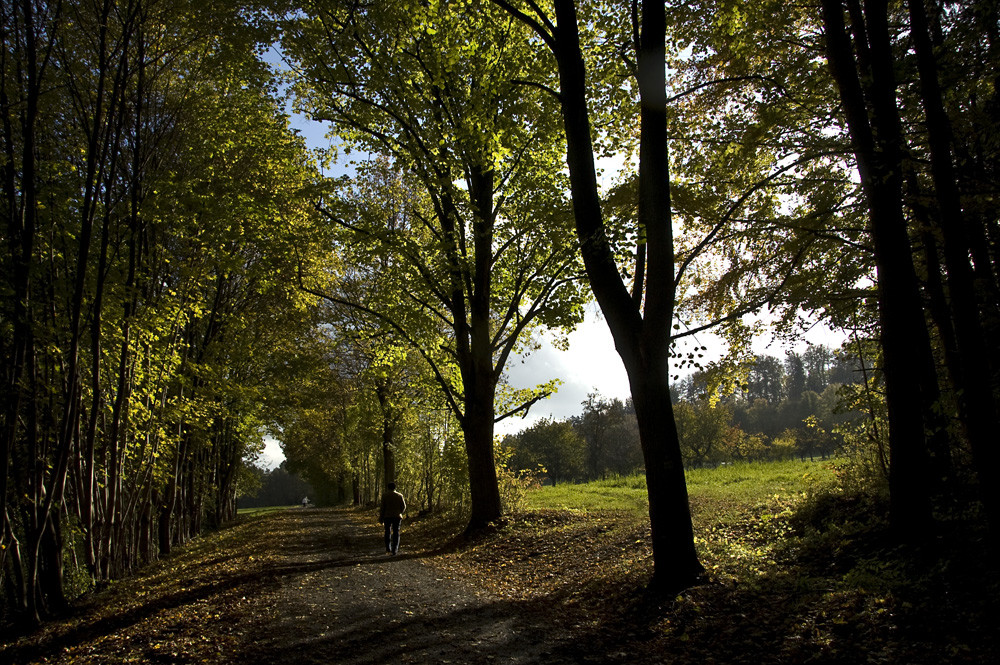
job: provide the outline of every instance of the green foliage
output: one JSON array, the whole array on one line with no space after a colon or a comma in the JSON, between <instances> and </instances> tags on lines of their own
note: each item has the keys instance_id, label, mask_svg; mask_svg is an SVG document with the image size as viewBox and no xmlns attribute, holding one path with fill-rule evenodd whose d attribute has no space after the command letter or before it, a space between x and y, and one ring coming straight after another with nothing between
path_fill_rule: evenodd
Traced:
<instances>
[{"instance_id":1,"label":"green foliage","mask_svg":"<svg viewBox=\"0 0 1000 665\"><path fill-rule=\"evenodd\" d=\"M539 468L544 469L547 478L552 484L579 478L584 469L585 443L583 439L569 422L543 419L516 435L506 437L503 441L503 447L509 451L509 463L512 468L529 474L536 473Z\"/></svg>"},{"instance_id":2,"label":"green foliage","mask_svg":"<svg viewBox=\"0 0 1000 665\"><path fill-rule=\"evenodd\" d=\"M798 353L789 352L783 365L774 357L759 356L746 366L746 381L732 392L712 391L702 374L696 374L685 378L677 388L676 411L686 462L693 464L716 464L723 461L782 459L792 456L827 458L848 444L849 432L862 431L872 426L871 409L857 400L867 375L871 377L871 368L862 368L861 361L845 350L834 354L824 345L806 350L811 359L808 374ZM805 389L807 381L821 393ZM877 402L880 398L869 391L867 397ZM831 383L834 378L848 383ZM715 396L714 406L708 399Z\"/></svg>"},{"instance_id":3,"label":"green foliage","mask_svg":"<svg viewBox=\"0 0 1000 665\"><path fill-rule=\"evenodd\" d=\"M7 491L0 499L0 558L5 584L4 612L21 606L35 620L86 586L80 580L104 581L123 575L211 525L233 518L242 460L259 452L272 378L279 369L284 341L308 324L307 299L293 288L297 256L311 255L317 235L308 195L317 178L313 160L274 98L274 80L257 57L259 40L271 38L237 3L114 2L84 5L37 2L3 9L1 115L3 119L0 220L7 243L0 259L4 337L0 353L10 371L4 384L0 450ZM22 64L39 53L47 62L28 75ZM25 31L27 10L37 11L38 32ZM59 580L59 561L66 555L70 576Z\"/></svg>"},{"instance_id":4,"label":"green foliage","mask_svg":"<svg viewBox=\"0 0 1000 665\"><path fill-rule=\"evenodd\" d=\"M676 218L684 296L679 308L683 322L721 322L721 332L729 343L730 360L749 356L749 342L761 325L748 326L740 314L766 308L779 336L796 337L802 308L841 327L858 314L867 320L873 313L861 303L874 269L859 213L851 204L859 194L850 174L853 165L843 157L849 146L835 111L839 102L819 53L812 9L771 2L749 4L724 0L696 5L671 5L668 14L672 97L671 118L672 199ZM736 365L727 361L724 372L740 375Z\"/></svg>"},{"instance_id":5,"label":"green foliage","mask_svg":"<svg viewBox=\"0 0 1000 665\"><path fill-rule=\"evenodd\" d=\"M623 402L619 399L605 400L596 392L591 392L582 404L583 412L571 421L586 442L586 478L591 479L603 478L609 475L629 475L642 468L643 462L637 423L631 401Z\"/></svg>"},{"instance_id":6,"label":"green foliage","mask_svg":"<svg viewBox=\"0 0 1000 665\"><path fill-rule=\"evenodd\" d=\"M540 487L539 478L546 473L546 469L540 465L535 470L513 468L511 465L514 449L497 446L497 473L501 499L503 503L505 513L509 514L520 513L527 509L527 498L529 491Z\"/></svg>"},{"instance_id":7,"label":"green foliage","mask_svg":"<svg viewBox=\"0 0 1000 665\"><path fill-rule=\"evenodd\" d=\"M300 506L303 498L310 498L311 503L315 501L316 493L310 485L297 476L289 473L285 469L280 467L270 470L265 470L253 467L249 470L256 481L257 487L238 498L238 510L242 512L248 509L255 509L276 506Z\"/></svg>"},{"instance_id":8,"label":"green foliage","mask_svg":"<svg viewBox=\"0 0 1000 665\"><path fill-rule=\"evenodd\" d=\"M740 432L732 426L732 411L724 405L710 405L705 399L694 402L680 402L674 405L675 420L680 440L686 468L696 468L707 464L714 465L728 457L726 453L735 448L737 443L734 439Z\"/></svg>"},{"instance_id":9,"label":"green foliage","mask_svg":"<svg viewBox=\"0 0 1000 665\"><path fill-rule=\"evenodd\" d=\"M561 191L565 186L554 100L544 89L527 83L543 73L523 39L527 29L484 0L453 3L387 2L359 12L353 3L332 0L300 3L283 18L282 49L295 64L294 84L297 107L314 120L328 121L351 149L360 149L371 156L318 203L332 228L346 268L332 279L324 272L303 273L304 287L330 301L364 313L384 343L386 333L410 347L426 364L463 431L469 465L488 470L493 464L493 422L523 410L555 388L555 380L526 391L498 390L509 359L531 345L531 335L541 327L569 330L581 320L584 291L577 279L580 267L571 228L572 215ZM472 521L496 520L501 506L492 473L470 474L475 481Z\"/></svg>"}]
</instances>

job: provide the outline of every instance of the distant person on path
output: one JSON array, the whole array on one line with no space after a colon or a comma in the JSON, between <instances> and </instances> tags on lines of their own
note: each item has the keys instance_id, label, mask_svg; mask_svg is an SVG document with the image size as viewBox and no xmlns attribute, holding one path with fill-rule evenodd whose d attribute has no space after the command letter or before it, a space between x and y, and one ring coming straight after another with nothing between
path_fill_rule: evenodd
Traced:
<instances>
[{"instance_id":1,"label":"distant person on path","mask_svg":"<svg viewBox=\"0 0 1000 665\"><path fill-rule=\"evenodd\" d=\"M396 555L399 544L401 519L406 507L405 501L402 495L395 490L395 483L388 483L388 491L383 495L381 506L379 520L384 526L384 540L387 554Z\"/></svg>"}]
</instances>

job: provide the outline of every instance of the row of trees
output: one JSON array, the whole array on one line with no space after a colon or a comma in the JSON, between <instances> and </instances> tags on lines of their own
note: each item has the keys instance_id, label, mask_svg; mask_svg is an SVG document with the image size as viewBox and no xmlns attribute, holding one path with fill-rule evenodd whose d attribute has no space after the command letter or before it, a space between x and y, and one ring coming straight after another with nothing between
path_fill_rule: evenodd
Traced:
<instances>
[{"instance_id":1,"label":"row of trees","mask_svg":"<svg viewBox=\"0 0 1000 665\"><path fill-rule=\"evenodd\" d=\"M239 509L248 508L301 505L302 500L308 498L312 504L315 500L315 494L311 486L299 476L288 472L284 465L271 469L263 469L253 465L246 468L237 501Z\"/></svg>"},{"instance_id":2,"label":"row of trees","mask_svg":"<svg viewBox=\"0 0 1000 665\"><path fill-rule=\"evenodd\" d=\"M673 406L683 460L687 468L731 462L830 456L847 442L856 442L858 422L869 418L869 410L859 410L859 398L864 397L864 373L856 362L823 346L814 346L802 353L790 352L783 363L771 356L759 355L750 363L747 382L735 393L710 395L702 374L687 375L675 389ZM542 475L554 483L569 480L590 480L640 472L643 464L635 412L630 400L606 399L592 392L582 404L582 414L563 421L544 419L518 433L504 438L501 444L509 456L507 464L514 470Z\"/></svg>"},{"instance_id":3,"label":"row of trees","mask_svg":"<svg viewBox=\"0 0 1000 665\"><path fill-rule=\"evenodd\" d=\"M300 342L295 361L303 369L275 403L272 415L286 458L285 469L306 479L313 488L313 498L318 504L331 505L348 502L362 506L377 502L387 482L397 481L414 511L468 506L468 469L461 429L436 388L427 365L404 346L386 343L354 309L328 303L318 309L326 323L316 328L310 340Z\"/></svg>"},{"instance_id":4,"label":"row of trees","mask_svg":"<svg viewBox=\"0 0 1000 665\"><path fill-rule=\"evenodd\" d=\"M353 146L379 156L317 204L327 220L339 231L336 252L347 265L332 284L318 271L303 270L302 286L335 308L346 308L334 337L370 340L369 358L387 378L407 362L422 361L439 392L436 398L461 429L470 488L470 529L481 527L502 515L494 452L494 423L550 393L551 386L508 392L502 382L505 365L538 326L570 327L582 318L583 291L564 187L552 96L530 82L543 74L527 43L528 31L488 2L437 3L405 2L360 6L352 2L303 2L283 24L282 47L295 70L298 105L312 118L328 122ZM393 428L384 430L384 478L393 479ZM379 397L383 415L400 410L399 400L384 382Z\"/></svg>"},{"instance_id":5,"label":"row of trees","mask_svg":"<svg viewBox=\"0 0 1000 665\"><path fill-rule=\"evenodd\" d=\"M259 449L271 377L282 372L280 351L314 323L294 285L292 252L307 253L313 215L305 197L317 173L301 140L294 137L276 100L271 75L256 57L257 45L269 35L246 20L246 8L230 2L195 3L152 0L24 0L0 5L0 368L0 621L26 617L33 621L62 608L68 596L148 562L207 527L234 517L237 481L244 458Z\"/></svg>"},{"instance_id":6,"label":"row of trees","mask_svg":"<svg viewBox=\"0 0 1000 665\"><path fill-rule=\"evenodd\" d=\"M862 383L872 424L881 387L887 406L892 521L900 535L928 533L932 512L927 487L967 481L972 469L991 525L1000 509L995 446L998 311L996 255L997 8L991 4L822 0L820 7L784 3L536 0L216 2L22 0L2 5L3 386L0 507L5 603L35 616L61 603L66 524L78 525L81 566L101 580L232 512L232 472L266 423L280 435L290 462L322 491L369 502L384 481L408 475L433 506L446 486L467 488L471 529L503 515L494 454L494 423L528 408L555 388L551 383L518 392L504 383L504 369L542 326L566 331L581 319L583 301L596 297L627 372L649 497L655 584L676 590L699 576L683 471L683 449L671 396L671 348L682 338L714 325L730 343L732 359L702 374L710 404L727 384L778 395L762 367L742 363L755 330L743 315L765 307L790 335L802 307L851 332L874 372ZM297 108L373 158L348 177L316 181L300 142L291 137L253 45L279 35ZM806 361L782 383L781 399L802 402L812 391ZM597 163L611 156L627 165L610 187L600 186ZM423 433L420 412L438 414Z\"/></svg>"}]
</instances>

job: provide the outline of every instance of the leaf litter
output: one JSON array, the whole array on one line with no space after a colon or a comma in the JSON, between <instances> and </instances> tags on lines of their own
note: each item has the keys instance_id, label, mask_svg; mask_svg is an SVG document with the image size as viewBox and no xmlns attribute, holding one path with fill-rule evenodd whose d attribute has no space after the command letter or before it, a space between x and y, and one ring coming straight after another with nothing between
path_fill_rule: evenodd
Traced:
<instances>
[{"instance_id":1,"label":"leaf litter","mask_svg":"<svg viewBox=\"0 0 1000 665\"><path fill-rule=\"evenodd\" d=\"M795 522L793 505L759 504L717 522L715 507L694 505L698 546L706 570L705 583L668 599L646 589L652 570L646 521L627 511L532 510L469 538L459 537L461 518L445 515L406 521L400 559L378 557L381 535L370 511L310 509L308 521L295 509L245 518L228 528L196 540L139 574L80 600L71 613L0 647L0 663L253 663L287 654L286 662L366 662L375 636L393 635L392 650L381 652L402 662L645 663L981 663L996 662L997 578L962 545L928 560L887 556L877 531L838 535L837 542L826 542Z\"/></svg>"}]
</instances>

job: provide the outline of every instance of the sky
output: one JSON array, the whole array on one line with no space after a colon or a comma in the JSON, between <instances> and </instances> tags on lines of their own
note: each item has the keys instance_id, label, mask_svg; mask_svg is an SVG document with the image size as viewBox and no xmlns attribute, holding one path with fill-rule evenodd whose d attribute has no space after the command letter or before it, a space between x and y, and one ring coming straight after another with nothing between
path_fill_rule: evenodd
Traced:
<instances>
[{"instance_id":1,"label":"sky","mask_svg":"<svg viewBox=\"0 0 1000 665\"><path fill-rule=\"evenodd\" d=\"M565 419L580 413L582 403L590 392L598 392L605 398L626 399L630 394L626 373L614 346L612 336L596 305L592 303L588 305L584 322L568 336L569 348L564 351L553 347L548 336L542 336L542 347L525 358L515 359L509 366L508 379L514 387L522 388L532 387L557 377L563 381L556 394L534 405L525 418L511 417L498 425L498 433L510 433L519 431L541 418Z\"/></svg>"},{"instance_id":2,"label":"sky","mask_svg":"<svg viewBox=\"0 0 1000 665\"><path fill-rule=\"evenodd\" d=\"M615 349L612 336L596 304L591 302L588 306L585 320L569 337L569 349L564 351L555 348L543 338L542 348L532 354L522 363L516 360L508 366L509 381L516 387L530 387L554 378L562 379L563 383L556 394L532 407L526 418L513 418L498 424L498 434L516 433L542 418L565 419L579 414L582 409L581 404L590 392L598 392L605 399L618 398L624 401L630 394L626 371ZM800 352L810 344L824 344L832 348L838 348L844 340L844 335L818 325L806 332L802 340L791 346L778 342L769 334L759 335L752 343L753 353L770 355L783 359L787 351L795 350ZM708 347L702 363L720 359L726 350L724 341L710 333L701 333L686 344ZM680 375L688 374L690 370L681 370Z\"/></svg>"}]
</instances>

